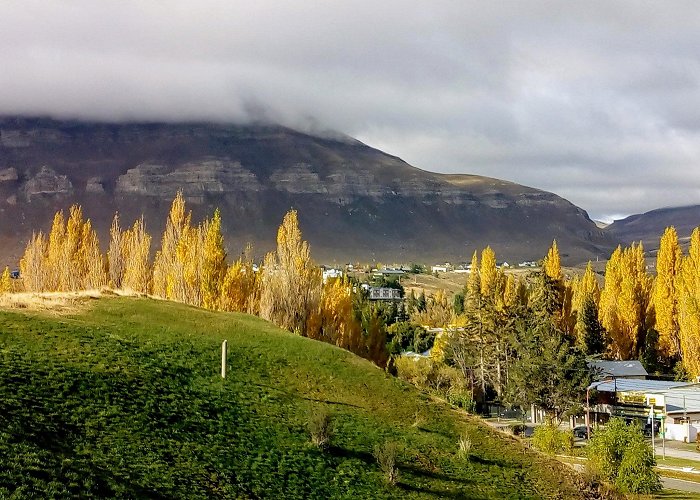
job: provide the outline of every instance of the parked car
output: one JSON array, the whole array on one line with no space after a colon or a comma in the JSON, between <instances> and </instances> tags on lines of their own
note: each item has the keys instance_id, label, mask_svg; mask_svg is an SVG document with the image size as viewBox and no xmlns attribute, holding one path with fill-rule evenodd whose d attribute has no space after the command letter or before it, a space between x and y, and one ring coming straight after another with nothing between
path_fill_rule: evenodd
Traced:
<instances>
[{"instance_id":1,"label":"parked car","mask_svg":"<svg viewBox=\"0 0 700 500\"><path fill-rule=\"evenodd\" d=\"M575 438L580 439L587 439L588 437L588 430L586 426L582 426L578 426L573 429L573 433ZM591 427L590 432L591 437L593 434L593 430Z\"/></svg>"},{"instance_id":2,"label":"parked car","mask_svg":"<svg viewBox=\"0 0 700 500\"><path fill-rule=\"evenodd\" d=\"M651 423L646 423L648 424L645 424L643 429L643 433L645 437L651 437L652 433L652 427ZM655 422L654 429L654 436L658 435L660 428L659 424Z\"/></svg>"}]
</instances>

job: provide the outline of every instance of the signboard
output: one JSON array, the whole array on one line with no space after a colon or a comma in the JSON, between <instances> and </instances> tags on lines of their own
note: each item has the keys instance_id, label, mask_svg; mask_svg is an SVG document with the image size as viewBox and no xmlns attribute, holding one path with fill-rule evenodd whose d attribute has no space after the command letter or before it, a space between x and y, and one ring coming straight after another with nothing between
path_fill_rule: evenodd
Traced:
<instances>
[{"instance_id":1,"label":"signboard","mask_svg":"<svg viewBox=\"0 0 700 500\"><path fill-rule=\"evenodd\" d=\"M618 396L618 402L626 404L633 404L646 405L646 394L639 392L621 392Z\"/></svg>"}]
</instances>

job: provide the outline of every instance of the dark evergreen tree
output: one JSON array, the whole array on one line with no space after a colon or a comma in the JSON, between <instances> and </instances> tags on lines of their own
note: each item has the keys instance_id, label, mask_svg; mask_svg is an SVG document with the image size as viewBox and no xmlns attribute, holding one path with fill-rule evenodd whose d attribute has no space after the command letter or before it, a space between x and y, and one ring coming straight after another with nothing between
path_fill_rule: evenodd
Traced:
<instances>
[{"instance_id":1,"label":"dark evergreen tree","mask_svg":"<svg viewBox=\"0 0 700 500\"><path fill-rule=\"evenodd\" d=\"M509 369L507 398L510 403L522 406L537 405L546 411L550 416L559 422L565 413L579 404L583 397L591 378L584 353L574 346L568 335L558 327L558 313L561 309L560 295L557 284L550 278L542 273L535 282L532 294L531 308L516 317L514 321L513 349L518 356Z\"/></svg>"},{"instance_id":2,"label":"dark evergreen tree","mask_svg":"<svg viewBox=\"0 0 700 500\"><path fill-rule=\"evenodd\" d=\"M598 309L593 296L588 296L585 300L581 311L579 311L577 320L579 335L577 339L577 346L585 355L594 355L604 353L606 348L605 337L605 332L599 320Z\"/></svg>"}]
</instances>

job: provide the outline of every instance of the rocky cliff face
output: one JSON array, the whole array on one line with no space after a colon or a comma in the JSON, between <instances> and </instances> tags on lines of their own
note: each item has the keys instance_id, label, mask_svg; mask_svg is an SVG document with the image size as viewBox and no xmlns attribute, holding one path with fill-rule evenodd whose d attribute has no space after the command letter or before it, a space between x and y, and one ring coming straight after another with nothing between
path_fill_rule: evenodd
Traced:
<instances>
[{"instance_id":1,"label":"rocky cliff face","mask_svg":"<svg viewBox=\"0 0 700 500\"><path fill-rule=\"evenodd\" d=\"M33 230L48 229L53 212L79 202L105 237L113 211L120 211L125 224L144 213L152 234L161 231L173 194L182 189L198 220L220 207L230 253L235 254L249 241L255 243L260 254L272 248L277 227L286 209L298 208L303 231L319 261L396 261L467 260L473 250L489 244L505 259L539 259L555 237L571 262L608 253L613 242L589 220L585 212L556 195L504 181L471 175L442 175L421 170L352 139L315 137L280 127L197 124L118 124L62 122L45 119L0 118L0 263L13 264Z\"/></svg>"}]
</instances>

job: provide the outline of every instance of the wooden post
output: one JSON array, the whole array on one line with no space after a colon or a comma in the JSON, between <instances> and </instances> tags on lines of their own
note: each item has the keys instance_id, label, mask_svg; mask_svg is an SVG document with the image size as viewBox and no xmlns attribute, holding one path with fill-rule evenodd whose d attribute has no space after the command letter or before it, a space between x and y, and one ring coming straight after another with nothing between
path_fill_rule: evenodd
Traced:
<instances>
[{"instance_id":1,"label":"wooden post","mask_svg":"<svg viewBox=\"0 0 700 500\"><path fill-rule=\"evenodd\" d=\"M222 378L226 378L227 370L227 340L222 341L221 356L221 376Z\"/></svg>"}]
</instances>

